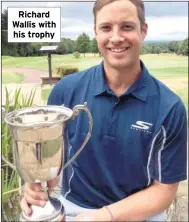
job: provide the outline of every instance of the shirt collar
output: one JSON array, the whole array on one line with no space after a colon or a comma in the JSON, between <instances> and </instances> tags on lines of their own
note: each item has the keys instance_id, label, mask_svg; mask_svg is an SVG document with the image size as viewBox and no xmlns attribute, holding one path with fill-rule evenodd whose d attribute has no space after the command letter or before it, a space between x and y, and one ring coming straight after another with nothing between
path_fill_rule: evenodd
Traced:
<instances>
[{"instance_id":1,"label":"shirt collar","mask_svg":"<svg viewBox=\"0 0 189 222\"><path fill-rule=\"evenodd\" d=\"M109 87L106 80L105 75L103 61L97 66L97 67L95 71L94 86L94 95L98 95L102 94L110 89L109 88Z\"/></svg>"},{"instance_id":2,"label":"shirt collar","mask_svg":"<svg viewBox=\"0 0 189 222\"><path fill-rule=\"evenodd\" d=\"M146 101L147 95L147 88L149 73L144 64L141 60L140 62L141 68L141 74L140 76L129 88L121 97L128 95L131 95L143 101ZM107 81L105 77L104 66L102 61L97 67L96 72L95 70L94 87L94 95L100 95L104 93L105 92L109 92L110 90L109 85L108 87Z\"/></svg>"}]
</instances>

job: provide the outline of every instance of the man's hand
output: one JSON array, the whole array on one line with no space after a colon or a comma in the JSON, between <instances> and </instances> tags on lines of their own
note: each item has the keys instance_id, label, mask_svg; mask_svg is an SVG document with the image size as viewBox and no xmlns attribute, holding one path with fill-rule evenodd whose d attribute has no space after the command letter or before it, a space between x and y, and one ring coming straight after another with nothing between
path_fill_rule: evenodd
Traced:
<instances>
[{"instance_id":1,"label":"man's hand","mask_svg":"<svg viewBox=\"0 0 189 222\"><path fill-rule=\"evenodd\" d=\"M44 192L40 183L36 183L30 184L31 183L26 183L24 189L24 196L20 203L21 208L24 213L28 216L32 214L31 204L32 205L34 205L43 207L45 206L48 199L47 193ZM51 191L58 185L60 177L59 176L55 178L47 183L48 187L49 190Z\"/></svg>"}]
</instances>

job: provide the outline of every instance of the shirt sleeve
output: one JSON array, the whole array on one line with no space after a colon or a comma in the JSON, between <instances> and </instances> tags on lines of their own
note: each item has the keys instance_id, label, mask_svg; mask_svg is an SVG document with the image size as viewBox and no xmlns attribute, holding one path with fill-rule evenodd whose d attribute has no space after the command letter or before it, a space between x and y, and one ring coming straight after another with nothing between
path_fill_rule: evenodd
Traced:
<instances>
[{"instance_id":1,"label":"shirt sleeve","mask_svg":"<svg viewBox=\"0 0 189 222\"><path fill-rule=\"evenodd\" d=\"M184 105L180 99L171 110L167 116L160 130L157 138L155 143L154 166L154 178L160 182L165 183L175 183L187 179L187 120L186 111Z\"/></svg>"},{"instance_id":2,"label":"shirt sleeve","mask_svg":"<svg viewBox=\"0 0 189 222\"><path fill-rule=\"evenodd\" d=\"M51 92L48 98L47 105L58 105L56 106L62 105L64 104L64 100L63 85L62 87L63 83L61 80L54 86L54 87Z\"/></svg>"}]
</instances>

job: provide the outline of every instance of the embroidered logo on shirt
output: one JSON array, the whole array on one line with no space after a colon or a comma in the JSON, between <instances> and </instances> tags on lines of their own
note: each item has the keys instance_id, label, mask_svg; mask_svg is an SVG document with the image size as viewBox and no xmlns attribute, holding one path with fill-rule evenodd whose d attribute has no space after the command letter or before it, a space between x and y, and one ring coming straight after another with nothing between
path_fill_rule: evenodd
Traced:
<instances>
[{"instance_id":1,"label":"embroidered logo on shirt","mask_svg":"<svg viewBox=\"0 0 189 222\"><path fill-rule=\"evenodd\" d=\"M150 128L153 124L147 122L141 121L136 121L136 124L132 124L131 126L131 130L132 129L139 131L142 131L147 133L151 133L149 130Z\"/></svg>"}]
</instances>

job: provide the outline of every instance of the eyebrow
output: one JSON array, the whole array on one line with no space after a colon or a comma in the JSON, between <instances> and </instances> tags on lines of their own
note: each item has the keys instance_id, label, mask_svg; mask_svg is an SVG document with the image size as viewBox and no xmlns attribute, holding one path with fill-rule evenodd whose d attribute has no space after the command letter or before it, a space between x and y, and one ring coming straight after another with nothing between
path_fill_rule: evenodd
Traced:
<instances>
[{"instance_id":1,"label":"eyebrow","mask_svg":"<svg viewBox=\"0 0 189 222\"><path fill-rule=\"evenodd\" d=\"M127 24L135 26L136 26L138 25L134 22L130 21L124 21L120 24Z\"/></svg>"},{"instance_id":2,"label":"eyebrow","mask_svg":"<svg viewBox=\"0 0 189 222\"><path fill-rule=\"evenodd\" d=\"M120 26L125 25L130 25L134 27L135 29L137 26L138 25L134 22L130 21L124 21L122 22L121 22ZM104 26L111 26L112 23L110 22L103 22L99 24L98 27L100 28Z\"/></svg>"},{"instance_id":3,"label":"eyebrow","mask_svg":"<svg viewBox=\"0 0 189 222\"><path fill-rule=\"evenodd\" d=\"M100 23L99 26L99 27L102 26L107 25L111 25L111 22L102 22L104 23Z\"/></svg>"},{"instance_id":4,"label":"eyebrow","mask_svg":"<svg viewBox=\"0 0 189 222\"><path fill-rule=\"evenodd\" d=\"M124 21L120 23L122 24L120 25L127 24L132 25L136 27L137 24L135 22L131 21ZM113 23L111 22L103 22L99 24L99 27L106 25L110 25Z\"/></svg>"}]
</instances>

